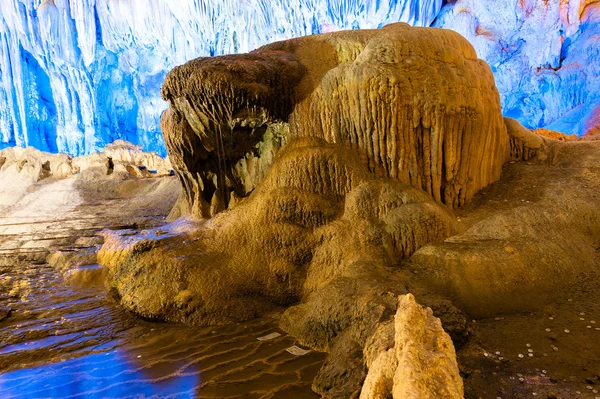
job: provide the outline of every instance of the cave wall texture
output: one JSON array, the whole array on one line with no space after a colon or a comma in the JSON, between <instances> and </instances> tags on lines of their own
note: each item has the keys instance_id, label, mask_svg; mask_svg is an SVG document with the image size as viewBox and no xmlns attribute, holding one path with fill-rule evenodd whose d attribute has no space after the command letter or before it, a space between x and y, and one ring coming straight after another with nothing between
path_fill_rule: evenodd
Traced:
<instances>
[{"instance_id":1,"label":"cave wall texture","mask_svg":"<svg viewBox=\"0 0 600 399\"><path fill-rule=\"evenodd\" d=\"M304 35L345 29L374 28L399 21L418 26L445 27L459 32L473 44L479 57L490 64L499 90L504 114L517 119L528 128L545 127L579 135L596 131L600 117L600 49L600 3L593 0L457 0L391 0L387 2L336 0L251 1L217 0L209 2L197 0L8 0L0 2L0 146L27 145L51 152L63 151L76 155L92 152L119 138L143 145L143 149L166 153L159 125L160 116L168 105L160 99L160 88L167 71L195 57L249 51L269 42Z\"/></svg>"}]
</instances>

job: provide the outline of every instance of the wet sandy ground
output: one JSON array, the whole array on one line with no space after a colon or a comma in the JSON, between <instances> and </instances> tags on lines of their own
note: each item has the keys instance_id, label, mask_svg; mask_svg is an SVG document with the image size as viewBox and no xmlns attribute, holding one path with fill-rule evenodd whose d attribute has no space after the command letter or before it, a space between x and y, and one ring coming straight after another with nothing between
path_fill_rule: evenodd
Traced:
<instances>
[{"instance_id":1,"label":"wet sandy ground","mask_svg":"<svg viewBox=\"0 0 600 399\"><path fill-rule=\"evenodd\" d=\"M596 273L581 275L577 281L557 293L554 301L534 312L511 315L476 321L474 325L474 334L468 345L457 353L465 385L465 398L513 399L528 398L565 398L600 399L600 276Z\"/></svg>"},{"instance_id":2,"label":"wet sandy ground","mask_svg":"<svg viewBox=\"0 0 600 399\"><path fill-rule=\"evenodd\" d=\"M478 320L472 324L473 331L469 344L456 352L465 385L465 398L470 399L518 399L527 398L600 399L600 271L579 274L575 280L558 288L550 295L545 305L528 312ZM539 194L534 186L528 187L517 196L507 196L511 188L511 177L518 173L532 175L540 172L534 164L510 164L505 169L505 178L478 194L473 203L459 213L463 220L484 214L490 209L498 209L513 201L523 201ZM597 253L600 258L600 242ZM479 210L471 213L469 208ZM534 176L528 181L536 181ZM581 187L582 194L586 187Z\"/></svg>"},{"instance_id":3,"label":"wet sandy ground","mask_svg":"<svg viewBox=\"0 0 600 399\"><path fill-rule=\"evenodd\" d=\"M296 343L276 328L277 315L242 324L209 328L197 328L144 321L123 310L102 285L102 268L92 265L62 272L45 263L46 255L57 249L72 251L88 249L101 228L148 228L161 225L174 198L143 198L153 203L140 205L144 201L131 193L144 189L144 182L135 187L101 196L76 190L73 179L45 183L30 187L17 204L0 203L0 398L220 398L233 397L256 398L314 398L310 385L324 359L324 354L313 352L300 355L287 351ZM282 335L271 338L274 332Z\"/></svg>"}]
</instances>

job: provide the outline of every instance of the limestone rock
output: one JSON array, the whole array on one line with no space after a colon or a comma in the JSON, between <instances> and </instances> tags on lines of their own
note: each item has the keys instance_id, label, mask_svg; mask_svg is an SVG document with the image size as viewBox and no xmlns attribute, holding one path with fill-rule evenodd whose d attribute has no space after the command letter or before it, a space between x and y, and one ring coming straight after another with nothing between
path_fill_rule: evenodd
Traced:
<instances>
[{"instance_id":1,"label":"limestone rock","mask_svg":"<svg viewBox=\"0 0 600 399\"><path fill-rule=\"evenodd\" d=\"M469 43L454 32L437 29L412 28L405 24L393 24L378 30L348 31L306 37L270 44L247 54L197 59L170 72L163 88L163 99L170 101L170 109L163 115L162 128L171 159L184 187L190 210L194 216L211 217L218 208L210 205L216 195L227 208L230 191L244 198L256 187L272 162L274 153L292 137L318 137L330 143L351 147L366 161L370 171L422 189L439 202L454 207L466 204L477 191L499 178L502 166L508 155L508 138L500 111L499 97L489 67L477 57Z\"/></svg>"},{"instance_id":2,"label":"limestone rock","mask_svg":"<svg viewBox=\"0 0 600 399\"><path fill-rule=\"evenodd\" d=\"M78 171L80 180L91 181L102 179L123 180L131 178L146 178L164 176L169 176L172 172L170 161L161 157L154 153L147 153L142 151L140 147L122 140L118 140L113 143L107 145L102 152L79 157L73 159L73 163L76 167Z\"/></svg>"},{"instance_id":3,"label":"limestone rock","mask_svg":"<svg viewBox=\"0 0 600 399\"><path fill-rule=\"evenodd\" d=\"M6 319L10 316L12 311L10 308L1 306L3 307L0 307L0 322L1 322Z\"/></svg>"},{"instance_id":4,"label":"limestone rock","mask_svg":"<svg viewBox=\"0 0 600 399\"><path fill-rule=\"evenodd\" d=\"M410 293L399 298L395 321L380 325L379 329L372 335L364 349L366 363L369 370L360 395L360 399L399 398L429 399L440 398L464 398L463 383L459 374L455 351L449 336L443 330L439 319L435 318L430 308L424 309L418 305Z\"/></svg>"},{"instance_id":5,"label":"limestone rock","mask_svg":"<svg viewBox=\"0 0 600 399\"><path fill-rule=\"evenodd\" d=\"M416 304L413 298L410 294L399 300L398 309L395 320L396 332L395 336L396 348L396 357L398 361L398 367L394 376L393 396L399 398L463 398L463 383L459 373L455 352L451 339L443 330L439 319L435 318L429 308L424 310Z\"/></svg>"},{"instance_id":6,"label":"limestone rock","mask_svg":"<svg viewBox=\"0 0 600 399\"><path fill-rule=\"evenodd\" d=\"M139 166L143 166L142 175L143 177L150 176L146 173L143 173L143 171L156 174L157 176L171 175L172 167L169 160L164 158L153 152L145 152L141 150L141 146L130 143L123 140L117 140L105 146L102 152L104 155L112 160L114 164L121 164Z\"/></svg>"},{"instance_id":7,"label":"limestone rock","mask_svg":"<svg viewBox=\"0 0 600 399\"><path fill-rule=\"evenodd\" d=\"M83 265L72 268L64 272L64 276L65 280L72 284L75 284L87 287L92 286L98 286L103 287L105 284L108 272L106 268L96 264L91 264L87 265Z\"/></svg>"},{"instance_id":8,"label":"limestone rock","mask_svg":"<svg viewBox=\"0 0 600 399\"><path fill-rule=\"evenodd\" d=\"M416 303L411 293L399 298L397 311L394 322L382 324L369 340L364 350L367 366L369 370L360 395L361 399L376 399L389 397L398 398L430 399L447 398L464 398L463 383L460 377L454 347L450 338L444 331L439 320L433 316L431 309L424 309Z\"/></svg>"},{"instance_id":9,"label":"limestone rock","mask_svg":"<svg viewBox=\"0 0 600 399\"><path fill-rule=\"evenodd\" d=\"M228 210L204 221L179 220L157 231L144 231L137 235L123 235L118 232L106 232L106 240L98 256L99 262L108 267L109 281L125 307L147 318L204 325L229 323L256 317L277 307L295 305L287 309L281 319L280 326L306 345L332 353L313 383L313 388L325 398L347 398L359 393L364 374L362 347L378 324L388 319L396 312L396 296L406 293L406 276L394 272L402 260L427 243L440 242L455 233L455 218L447 208L438 204L424 192L387 177L379 177L370 171L364 159L352 149L312 138L295 138L279 152L269 172L253 193Z\"/></svg>"},{"instance_id":10,"label":"limestone rock","mask_svg":"<svg viewBox=\"0 0 600 399\"><path fill-rule=\"evenodd\" d=\"M58 178L66 178L77 174L80 179L90 181L109 178L119 180L130 178L143 178L159 176L167 176L173 173L169 160L163 158L154 153L148 153L141 151L140 147L118 139L113 143L106 146L103 152L74 158L66 154L55 154L45 153L33 148L11 147L0 151L0 171L9 173L18 174L35 182L51 177Z\"/></svg>"},{"instance_id":11,"label":"limestone rock","mask_svg":"<svg viewBox=\"0 0 600 399\"><path fill-rule=\"evenodd\" d=\"M90 265L96 263L96 256L97 248L88 248L90 249L74 251L76 250L68 251L63 250L61 251L55 251L48 256L46 260L48 264L62 271L66 270L73 269L79 266Z\"/></svg>"},{"instance_id":12,"label":"limestone rock","mask_svg":"<svg viewBox=\"0 0 600 399\"><path fill-rule=\"evenodd\" d=\"M542 136L561 141L576 140L579 138L575 135L567 135L561 132L556 131L543 128L533 129L533 133ZM591 131L586 134L592 136Z\"/></svg>"},{"instance_id":13,"label":"limestone rock","mask_svg":"<svg viewBox=\"0 0 600 399\"><path fill-rule=\"evenodd\" d=\"M44 153L33 148L11 147L0 151L0 171L10 173L18 174L34 182L53 176L60 178L66 177L72 175L78 171L72 163L72 158L66 154L56 154Z\"/></svg>"},{"instance_id":14,"label":"limestone rock","mask_svg":"<svg viewBox=\"0 0 600 399\"><path fill-rule=\"evenodd\" d=\"M409 280L403 262L426 245L440 244L459 231L453 209L468 202L478 190L498 179L508 155L509 141L490 70L459 35L442 30L413 28L397 23L379 30L341 32L307 37L271 44L248 54L199 59L175 69L167 76L162 95L171 103L161 122L170 158L185 192L171 216L191 215L201 220L178 220L159 231L146 231L132 236L109 231L97 259L108 268L108 280L125 307L147 318L204 325L229 323L256 317L277 307L293 305L282 316L280 326L311 347L332 352L313 384L313 389L326 398L357 397L364 377L363 350L366 340L396 313L397 297L406 293ZM430 358L432 369L421 378L429 378L439 365L444 382L449 364L439 358ZM405 352L396 344L398 363L406 360L417 350L408 346ZM390 386L409 391L425 387L394 383L395 367ZM420 343L429 344L431 327L422 327ZM430 324L431 312L420 318ZM442 391L443 386L431 385L431 389ZM447 342L440 338L440 352Z\"/></svg>"},{"instance_id":15,"label":"limestone rock","mask_svg":"<svg viewBox=\"0 0 600 399\"><path fill-rule=\"evenodd\" d=\"M196 216L212 216L210 205L215 195L219 195L226 206L232 190L242 198L256 187L255 174L261 179L268 169L274 153L280 147L282 138L278 124L287 119L293 105L293 91L303 73L303 67L291 54L278 51L267 51L247 54L205 58L199 58L173 70L167 75L162 92L163 98L171 102L171 108L162 116L161 125L171 160L181 180L190 206Z\"/></svg>"},{"instance_id":16,"label":"limestone rock","mask_svg":"<svg viewBox=\"0 0 600 399\"><path fill-rule=\"evenodd\" d=\"M553 155L543 162L509 165L502 180L486 190L486 195L481 197L476 207L471 210L465 232L449 238L442 243L425 245L410 258L410 266L431 289L446 294L460 307L475 317L486 317L508 312L533 309L545 303L555 290L579 274L600 267L597 250L600 239L600 212L597 202L600 178L597 166L600 162L600 147L597 141L560 141L546 140L547 152Z\"/></svg>"},{"instance_id":17,"label":"limestone rock","mask_svg":"<svg viewBox=\"0 0 600 399\"><path fill-rule=\"evenodd\" d=\"M180 237L144 235L151 245L141 247L137 239L110 234L99 255L99 261L110 268L114 285L121 294L124 305L146 316L200 324L221 323L250 318L276 306L291 304L335 283L336 279L368 276L373 281L384 281L385 267L394 266L425 244L442 241L455 232L454 219L447 208L437 204L425 193L389 178L379 177L370 172L357 153L348 148L327 143L322 140L305 138L295 140L279 152L277 159L258 188L234 208L219 214L205 223L195 224ZM193 299L183 308L176 306L175 298L181 290L190 290ZM314 337L314 345L327 346L326 338Z\"/></svg>"},{"instance_id":18,"label":"limestone rock","mask_svg":"<svg viewBox=\"0 0 600 399\"><path fill-rule=\"evenodd\" d=\"M596 137L596 138L600 137L600 105L596 107L592 110L592 115L586 122L586 127L585 125L586 132L586 136L592 137ZM566 137L570 138L573 136L568 136Z\"/></svg>"},{"instance_id":19,"label":"limestone rock","mask_svg":"<svg viewBox=\"0 0 600 399\"><path fill-rule=\"evenodd\" d=\"M312 77L305 77L299 88L300 100L290 118L291 134L317 136L331 142L348 145L359 150L367 158L370 169L381 175L386 175L426 191L437 201L455 207L465 204L480 189L499 178L507 150L507 138L501 115L498 95L491 72L485 62L478 60L474 50L468 42L454 32L435 29L412 28L405 24L394 24L372 32L344 32L336 36L323 35L310 38L304 43L299 40L268 45L267 49L288 49L296 54L304 65L330 65L328 71L317 67ZM317 85L305 84L310 78Z\"/></svg>"},{"instance_id":20,"label":"limestone rock","mask_svg":"<svg viewBox=\"0 0 600 399\"><path fill-rule=\"evenodd\" d=\"M539 135L534 134L528 129L523 126L516 120L512 118L504 118L504 120L510 140L510 159L514 161L526 161L538 157L543 158L546 154L546 146L543 138Z\"/></svg>"}]
</instances>

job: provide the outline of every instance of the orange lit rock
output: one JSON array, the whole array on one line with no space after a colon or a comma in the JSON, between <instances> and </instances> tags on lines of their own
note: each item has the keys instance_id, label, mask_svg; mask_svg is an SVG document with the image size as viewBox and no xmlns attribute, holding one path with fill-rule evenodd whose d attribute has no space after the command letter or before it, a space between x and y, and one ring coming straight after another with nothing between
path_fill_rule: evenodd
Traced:
<instances>
[{"instance_id":1,"label":"orange lit rock","mask_svg":"<svg viewBox=\"0 0 600 399\"><path fill-rule=\"evenodd\" d=\"M398 308L394 320L381 325L369 339L364 349L367 366L369 370L361 391L360 399L392 398L397 399L411 398L434 399L460 399L464 397L463 382L460 376L454 347L448 334L443 330L440 320L433 316L431 309L423 309L415 300L414 295L408 294L398 298Z\"/></svg>"},{"instance_id":2,"label":"orange lit rock","mask_svg":"<svg viewBox=\"0 0 600 399\"><path fill-rule=\"evenodd\" d=\"M455 32L438 29L412 28L405 24L393 24L379 30L347 31L306 37L270 44L249 54L197 59L173 70L164 83L163 96L172 105L163 117L162 125L170 157L185 188L187 202L193 215L207 217L214 215L214 210L226 209L232 193L244 198L259 184L278 149L292 137L318 137L328 142L351 147L365 159L370 171L380 176L387 176L428 192L435 200L453 208L467 203L478 190L499 178L502 166L508 155L508 138L500 111L499 98L490 68L477 57L471 45Z\"/></svg>"}]
</instances>

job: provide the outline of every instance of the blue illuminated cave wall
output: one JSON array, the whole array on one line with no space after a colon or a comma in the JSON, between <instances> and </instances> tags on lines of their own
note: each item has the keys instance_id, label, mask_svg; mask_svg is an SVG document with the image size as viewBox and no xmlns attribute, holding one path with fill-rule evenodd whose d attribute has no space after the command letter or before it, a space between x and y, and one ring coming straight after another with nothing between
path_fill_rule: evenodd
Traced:
<instances>
[{"instance_id":1,"label":"blue illuminated cave wall","mask_svg":"<svg viewBox=\"0 0 600 399\"><path fill-rule=\"evenodd\" d=\"M492 68L501 97L504 115L518 119L529 128L545 127L573 134L582 135L592 132L598 121L600 98L600 4L597 0L573 0L569 1L547 0L468 0L456 2L443 8L433 25L455 30L467 38L475 47L480 58L485 59Z\"/></svg>"},{"instance_id":2,"label":"blue illuminated cave wall","mask_svg":"<svg viewBox=\"0 0 600 399\"><path fill-rule=\"evenodd\" d=\"M162 154L165 150L159 126L160 115L167 105L158 96L165 73L175 66L195 57L248 51L271 41L341 29L374 28L393 22L402 21L413 25L442 27L458 31L474 45L480 57L489 63L495 75L505 114L516 118L530 128L543 126L581 135L594 130L600 120L600 2L593 0L462 0L454 1L430 0L103 0L1 0L0 5L0 147L11 145L29 145L47 151L62 151L77 155L92 152L117 139L125 139Z\"/></svg>"}]
</instances>

